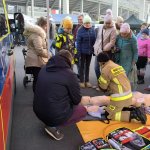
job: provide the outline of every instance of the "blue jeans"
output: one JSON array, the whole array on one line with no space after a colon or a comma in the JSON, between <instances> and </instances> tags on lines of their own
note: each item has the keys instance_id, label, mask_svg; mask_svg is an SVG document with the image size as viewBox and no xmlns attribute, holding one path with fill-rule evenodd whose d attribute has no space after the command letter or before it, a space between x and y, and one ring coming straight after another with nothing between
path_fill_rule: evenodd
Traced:
<instances>
[{"instance_id":1,"label":"blue jeans","mask_svg":"<svg viewBox=\"0 0 150 150\"><path fill-rule=\"evenodd\" d=\"M97 60L97 56L95 56L95 64L94 65L95 73L98 80L101 74L100 70L100 66Z\"/></svg>"}]
</instances>

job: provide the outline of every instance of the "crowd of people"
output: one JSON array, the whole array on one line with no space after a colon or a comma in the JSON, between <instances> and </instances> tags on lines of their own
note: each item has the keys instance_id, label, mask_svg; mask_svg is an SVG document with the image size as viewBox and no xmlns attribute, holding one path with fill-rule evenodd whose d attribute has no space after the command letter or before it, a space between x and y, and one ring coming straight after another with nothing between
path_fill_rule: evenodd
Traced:
<instances>
[{"instance_id":1,"label":"crowd of people","mask_svg":"<svg viewBox=\"0 0 150 150\"><path fill-rule=\"evenodd\" d=\"M111 120L125 121L129 122L134 121L139 121L144 125L146 122L146 116L144 111L142 105L136 105L139 104L139 97L141 100L141 95L132 93L136 88L131 83L135 84L144 84L144 73L146 68L146 64L150 61L150 42L148 24L142 24L140 33L136 36L131 29L129 24L124 22L122 17L118 15L116 23L113 18L112 11L108 9L104 18L104 23L99 25L99 26L96 30L92 25L92 20L90 16L86 15L79 15L78 18L79 23L73 31L73 23L71 18L67 17L63 19L55 35L50 38L51 44L49 49L47 46L46 32L47 28L47 19L42 17L38 20L37 25L26 25L24 34L27 38L27 45L28 49L25 64L26 70L34 75L33 89L34 95L33 109L38 118L45 123L45 131L51 136L57 140L61 140L64 135L58 129L59 126L63 126L75 123L83 119L87 113L98 111L100 114L104 114L106 119ZM105 96L102 103L101 97L92 98L88 96L81 96L80 88L87 88L94 88L98 91L108 92L109 97ZM89 79L90 67L92 56L95 56L95 63L94 67L97 80L97 85L92 85ZM50 22L50 35L54 35L54 25ZM73 65L76 65L78 71L76 75L73 70ZM105 110L99 107L102 104L108 104ZM143 103L145 102L145 98L143 95ZM138 82L135 78L138 77Z\"/></svg>"}]
</instances>

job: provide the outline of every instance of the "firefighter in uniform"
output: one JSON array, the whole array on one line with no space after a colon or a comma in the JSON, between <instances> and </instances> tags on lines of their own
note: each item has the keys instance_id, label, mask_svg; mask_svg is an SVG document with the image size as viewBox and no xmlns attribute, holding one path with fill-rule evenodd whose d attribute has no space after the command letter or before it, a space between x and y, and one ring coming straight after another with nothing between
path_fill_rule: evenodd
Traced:
<instances>
[{"instance_id":1,"label":"firefighter in uniform","mask_svg":"<svg viewBox=\"0 0 150 150\"><path fill-rule=\"evenodd\" d=\"M100 53L97 58L99 63L101 67L101 75L98 80L99 85L100 89L104 91L108 91L110 95L110 104L107 106L106 111L108 120L109 119L119 121L126 121L128 122L133 120L131 119L135 119L142 122L144 125L146 122L146 117L145 113L140 109L142 108L135 108L131 107L132 103L132 97L131 86L129 81L122 66L119 66L109 59L109 56L105 53Z\"/></svg>"},{"instance_id":2,"label":"firefighter in uniform","mask_svg":"<svg viewBox=\"0 0 150 150\"><path fill-rule=\"evenodd\" d=\"M73 26L73 23L71 19L69 18L64 18L61 25L62 26L61 29L61 33L56 34L55 42L54 46L55 44L56 53L63 49L68 50L72 55L74 59L73 58L72 64L74 64L78 61L77 56L77 49L75 47L74 35L72 34L71 34Z\"/></svg>"}]
</instances>

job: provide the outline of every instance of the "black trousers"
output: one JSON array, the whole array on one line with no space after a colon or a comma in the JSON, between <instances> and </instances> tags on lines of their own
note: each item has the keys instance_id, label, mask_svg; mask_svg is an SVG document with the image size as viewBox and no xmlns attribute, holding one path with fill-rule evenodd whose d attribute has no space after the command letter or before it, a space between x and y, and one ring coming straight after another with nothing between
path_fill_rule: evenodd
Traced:
<instances>
[{"instance_id":1,"label":"black trousers","mask_svg":"<svg viewBox=\"0 0 150 150\"><path fill-rule=\"evenodd\" d=\"M33 79L34 77L33 81L33 85L32 86L33 92L35 92L36 83L38 78L38 75L41 69L40 67L27 67L26 69L26 73L29 74L33 74Z\"/></svg>"},{"instance_id":2,"label":"black trousers","mask_svg":"<svg viewBox=\"0 0 150 150\"><path fill-rule=\"evenodd\" d=\"M148 58L143 56L139 56L138 59L137 64L136 62L137 68L138 81L139 80L144 80L145 73L146 69L146 65L147 65Z\"/></svg>"},{"instance_id":3,"label":"black trousers","mask_svg":"<svg viewBox=\"0 0 150 150\"><path fill-rule=\"evenodd\" d=\"M147 62L148 61L147 57L141 56L140 57L139 55L138 60L136 64L137 66L137 70L140 70L142 68L146 68Z\"/></svg>"},{"instance_id":4,"label":"black trousers","mask_svg":"<svg viewBox=\"0 0 150 150\"><path fill-rule=\"evenodd\" d=\"M80 82L89 82L89 72L90 66L92 55L91 53L91 55L85 54L81 54L80 67Z\"/></svg>"}]
</instances>

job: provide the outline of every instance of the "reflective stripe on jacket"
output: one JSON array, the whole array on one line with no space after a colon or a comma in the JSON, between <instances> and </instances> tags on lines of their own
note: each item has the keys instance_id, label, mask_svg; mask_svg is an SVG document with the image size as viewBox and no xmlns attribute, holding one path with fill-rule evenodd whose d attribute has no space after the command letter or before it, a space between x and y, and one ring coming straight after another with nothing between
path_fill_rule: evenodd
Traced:
<instances>
[{"instance_id":1,"label":"reflective stripe on jacket","mask_svg":"<svg viewBox=\"0 0 150 150\"><path fill-rule=\"evenodd\" d=\"M109 61L102 66L101 76L100 76L98 81L99 83L100 88L104 89L105 90L107 89L110 94L110 95L115 94L122 94L126 92L131 91L131 86L129 81L125 73L125 70L120 66L111 61Z\"/></svg>"}]
</instances>

